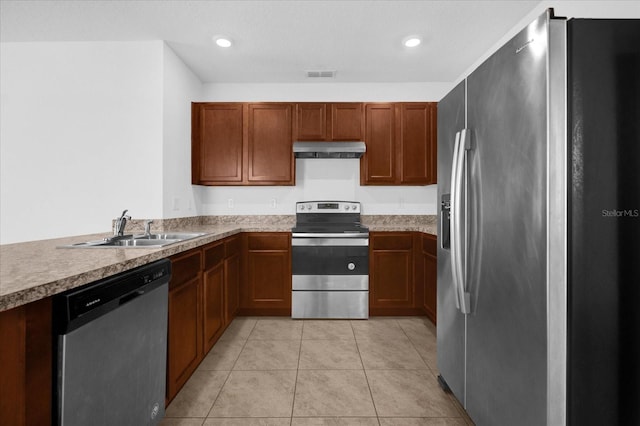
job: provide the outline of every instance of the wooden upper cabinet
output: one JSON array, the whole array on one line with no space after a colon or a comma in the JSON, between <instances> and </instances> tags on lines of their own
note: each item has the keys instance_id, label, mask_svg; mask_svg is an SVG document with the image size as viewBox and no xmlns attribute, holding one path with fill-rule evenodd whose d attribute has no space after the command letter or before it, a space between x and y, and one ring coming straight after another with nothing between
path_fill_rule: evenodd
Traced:
<instances>
[{"instance_id":1,"label":"wooden upper cabinet","mask_svg":"<svg viewBox=\"0 0 640 426\"><path fill-rule=\"evenodd\" d=\"M281 103L261 103L248 105L248 170L247 183L256 185L293 185L295 179L293 150L292 146L293 140L293 104Z\"/></svg>"},{"instance_id":2,"label":"wooden upper cabinet","mask_svg":"<svg viewBox=\"0 0 640 426\"><path fill-rule=\"evenodd\" d=\"M214 104L192 104L192 184L241 184L243 180L243 105L238 103L228 104L212 103Z\"/></svg>"},{"instance_id":3,"label":"wooden upper cabinet","mask_svg":"<svg viewBox=\"0 0 640 426\"><path fill-rule=\"evenodd\" d=\"M327 138L327 104L323 103L300 103L296 105L296 140L303 141L325 141Z\"/></svg>"},{"instance_id":4,"label":"wooden upper cabinet","mask_svg":"<svg viewBox=\"0 0 640 426\"><path fill-rule=\"evenodd\" d=\"M363 140L363 103L298 103L296 106L296 133L295 140L302 141L359 141Z\"/></svg>"},{"instance_id":5,"label":"wooden upper cabinet","mask_svg":"<svg viewBox=\"0 0 640 426\"><path fill-rule=\"evenodd\" d=\"M392 184L396 182L396 152L395 145L396 123L395 104L391 103L384 104L367 104L365 107L365 132L366 152L361 159L361 184Z\"/></svg>"},{"instance_id":6,"label":"wooden upper cabinet","mask_svg":"<svg viewBox=\"0 0 640 426\"><path fill-rule=\"evenodd\" d=\"M295 185L294 161L292 149L293 135L293 103L192 103L192 183L201 185Z\"/></svg>"},{"instance_id":7,"label":"wooden upper cabinet","mask_svg":"<svg viewBox=\"0 0 640 426\"><path fill-rule=\"evenodd\" d=\"M363 103L333 103L331 107L330 136L332 141L359 141L363 140Z\"/></svg>"},{"instance_id":8,"label":"wooden upper cabinet","mask_svg":"<svg viewBox=\"0 0 640 426\"><path fill-rule=\"evenodd\" d=\"M361 184L368 185L424 185L436 183L437 148L436 123L437 103L394 103L392 104L366 104L365 109L365 141L368 149L361 161Z\"/></svg>"}]
</instances>

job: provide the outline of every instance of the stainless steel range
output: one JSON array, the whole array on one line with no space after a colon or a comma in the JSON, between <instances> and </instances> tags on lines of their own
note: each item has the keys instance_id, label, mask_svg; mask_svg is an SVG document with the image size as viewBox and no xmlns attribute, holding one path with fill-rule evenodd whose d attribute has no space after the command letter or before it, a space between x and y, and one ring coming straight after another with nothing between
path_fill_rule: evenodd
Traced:
<instances>
[{"instance_id":1,"label":"stainless steel range","mask_svg":"<svg viewBox=\"0 0 640 426\"><path fill-rule=\"evenodd\" d=\"M368 318L369 292L369 229L361 225L361 206L359 202L345 201L307 201L296 203L296 225L292 230L292 318L341 318L364 319Z\"/></svg>"}]
</instances>

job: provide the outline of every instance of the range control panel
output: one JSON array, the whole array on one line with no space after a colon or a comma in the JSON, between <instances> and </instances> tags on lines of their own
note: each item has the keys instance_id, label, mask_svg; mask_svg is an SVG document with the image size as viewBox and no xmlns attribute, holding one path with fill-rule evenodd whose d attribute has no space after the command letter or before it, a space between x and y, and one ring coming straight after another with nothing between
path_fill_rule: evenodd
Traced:
<instances>
[{"instance_id":1,"label":"range control panel","mask_svg":"<svg viewBox=\"0 0 640 426\"><path fill-rule=\"evenodd\" d=\"M361 205L359 202L349 201L305 201L296 203L296 212L299 213L361 213Z\"/></svg>"}]
</instances>

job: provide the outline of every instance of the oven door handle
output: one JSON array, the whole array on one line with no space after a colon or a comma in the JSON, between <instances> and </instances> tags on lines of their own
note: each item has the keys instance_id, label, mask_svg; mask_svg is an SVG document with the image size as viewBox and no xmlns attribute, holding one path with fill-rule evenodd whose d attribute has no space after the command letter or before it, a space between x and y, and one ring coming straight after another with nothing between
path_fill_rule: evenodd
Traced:
<instances>
[{"instance_id":1,"label":"oven door handle","mask_svg":"<svg viewBox=\"0 0 640 426\"><path fill-rule=\"evenodd\" d=\"M292 238L368 238L370 234L359 232L355 232L351 233L292 233Z\"/></svg>"},{"instance_id":2,"label":"oven door handle","mask_svg":"<svg viewBox=\"0 0 640 426\"><path fill-rule=\"evenodd\" d=\"M368 237L350 238L318 238L295 237L291 239L292 243L292 246L362 246L369 246L369 241Z\"/></svg>"}]
</instances>

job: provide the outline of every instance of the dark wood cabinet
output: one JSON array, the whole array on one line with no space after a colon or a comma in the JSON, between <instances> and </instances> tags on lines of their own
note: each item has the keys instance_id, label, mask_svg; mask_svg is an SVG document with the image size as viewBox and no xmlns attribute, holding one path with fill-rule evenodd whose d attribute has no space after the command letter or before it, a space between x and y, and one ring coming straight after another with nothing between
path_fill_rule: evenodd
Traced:
<instances>
[{"instance_id":1,"label":"dark wood cabinet","mask_svg":"<svg viewBox=\"0 0 640 426\"><path fill-rule=\"evenodd\" d=\"M246 255L246 277L241 293L241 313L251 315L291 315L291 242L289 233L249 233L245 235Z\"/></svg>"},{"instance_id":2,"label":"dark wood cabinet","mask_svg":"<svg viewBox=\"0 0 640 426\"><path fill-rule=\"evenodd\" d=\"M172 277L169 285L168 312L168 340L167 363L167 401L171 400L187 381L202 359L202 322L201 318L202 306L201 300L202 284L202 251L198 249L172 257Z\"/></svg>"},{"instance_id":3,"label":"dark wood cabinet","mask_svg":"<svg viewBox=\"0 0 640 426\"><path fill-rule=\"evenodd\" d=\"M247 183L254 185L293 185L295 176L294 170L292 113L294 105L283 103L261 103L248 105L248 170Z\"/></svg>"},{"instance_id":4,"label":"dark wood cabinet","mask_svg":"<svg viewBox=\"0 0 640 426\"><path fill-rule=\"evenodd\" d=\"M371 103L365 105L365 140L368 150L361 159L361 185L424 185L436 183L437 145L436 127L437 123L437 103Z\"/></svg>"},{"instance_id":5,"label":"dark wood cabinet","mask_svg":"<svg viewBox=\"0 0 640 426\"><path fill-rule=\"evenodd\" d=\"M367 104L365 107L365 134L366 152L361 159L360 165L361 175L361 184L385 184L390 185L396 183L396 151L395 147L396 129L396 121L395 104L389 103L384 104Z\"/></svg>"},{"instance_id":6,"label":"dark wood cabinet","mask_svg":"<svg viewBox=\"0 0 640 426\"><path fill-rule=\"evenodd\" d=\"M52 301L50 297L11 309L0 313L0 425L45 425L51 423L52 413L52 382L53 378L52 355L53 344L52 337Z\"/></svg>"},{"instance_id":7,"label":"dark wood cabinet","mask_svg":"<svg viewBox=\"0 0 640 426\"><path fill-rule=\"evenodd\" d=\"M387 232L383 233L375 232L370 234L370 301L371 315L390 314L395 315L396 309L412 309L414 305L414 277L413 234L409 232Z\"/></svg>"},{"instance_id":8,"label":"dark wood cabinet","mask_svg":"<svg viewBox=\"0 0 640 426\"><path fill-rule=\"evenodd\" d=\"M298 103L296 106L296 135L295 139L301 141L359 141L363 140L363 124L364 120L362 103Z\"/></svg>"},{"instance_id":9,"label":"dark wood cabinet","mask_svg":"<svg viewBox=\"0 0 640 426\"><path fill-rule=\"evenodd\" d=\"M436 147L437 143L436 130L436 106L432 103L401 103L398 108L399 118L399 136L398 140L399 162L398 169L400 173L399 179L401 184L413 184L420 185L436 183L436 169L437 160Z\"/></svg>"},{"instance_id":10,"label":"dark wood cabinet","mask_svg":"<svg viewBox=\"0 0 640 426\"><path fill-rule=\"evenodd\" d=\"M239 308L241 271L241 238L238 236L228 238L225 242L225 262L224 266L225 298L225 320L227 324L234 318Z\"/></svg>"},{"instance_id":11,"label":"dark wood cabinet","mask_svg":"<svg viewBox=\"0 0 640 426\"><path fill-rule=\"evenodd\" d=\"M437 240L436 236L429 234L422 234L423 288L423 308L428 318L436 325L437 316Z\"/></svg>"},{"instance_id":12,"label":"dark wood cabinet","mask_svg":"<svg viewBox=\"0 0 640 426\"><path fill-rule=\"evenodd\" d=\"M224 243L219 242L208 246L203 249L204 259L203 284L202 302L203 306L203 335L204 353L207 353L215 343L224 329L226 317L224 308L225 308L224 290L225 284L224 257L225 259Z\"/></svg>"},{"instance_id":13,"label":"dark wood cabinet","mask_svg":"<svg viewBox=\"0 0 640 426\"><path fill-rule=\"evenodd\" d=\"M213 103L199 104L193 103L192 108L192 183L203 185L230 185L243 183L243 148L244 132L243 103Z\"/></svg>"},{"instance_id":14,"label":"dark wood cabinet","mask_svg":"<svg viewBox=\"0 0 640 426\"><path fill-rule=\"evenodd\" d=\"M192 103L192 183L200 185L295 185L295 164L292 150L293 136L293 104L287 103Z\"/></svg>"}]
</instances>

